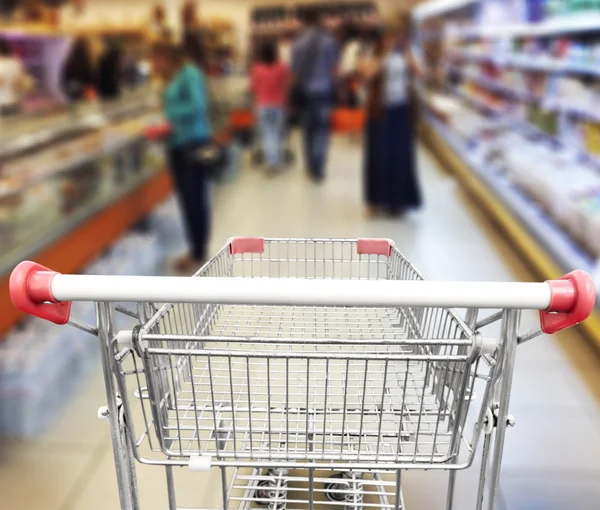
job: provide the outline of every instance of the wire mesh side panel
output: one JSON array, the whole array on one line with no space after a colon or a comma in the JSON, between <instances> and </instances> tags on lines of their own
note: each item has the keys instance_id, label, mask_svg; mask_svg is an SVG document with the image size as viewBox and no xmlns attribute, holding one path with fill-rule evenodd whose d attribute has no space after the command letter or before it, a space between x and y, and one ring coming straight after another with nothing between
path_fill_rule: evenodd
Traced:
<instances>
[{"instance_id":1,"label":"wire mesh side panel","mask_svg":"<svg viewBox=\"0 0 600 510\"><path fill-rule=\"evenodd\" d=\"M169 424L169 412L174 411L178 415L177 393L180 387L191 382L192 364L188 356L145 356L144 358L144 372L146 376L146 386L142 388L138 383L138 394L152 403L149 410L142 401L144 424L142 434L149 437L154 427L158 446L164 452L171 443L172 428ZM169 350L180 349L186 350L198 345L197 343L179 339L185 336L201 337L209 334L211 327L215 322L220 305L216 304L177 303L163 305L153 317L144 325L142 330L167 339L159 341L147 339L148 347L162 347ZM215 255L195 276L200 277L229 277L232 272L232 258L228 245Z\"/></svg>"},{"instance_id":2,"label":"wire mesh side panel","mask_svg":"<svg viewBox=\"0 0 600 510\"><path fill-rule=\"evenodd\" d=\"M144 359L146 373L152 374L148 382L148 398L161 412L155 412L155 431L164 454L173 458L208 453L227 463L254 460L277 462L325 461L333 464L350 462L425 465L448 462L457 455L462 431L460 423L470 402L465 397L473 376L468 356L472 336L459 317L449 310L436 308L391 308L200 305L166 305L142 330L148 345ZM310 278L356 278L421 279L420 275L395 249L390 257L357 254L355 241L273 240L266 242L264 253L231 255L228 250L221 251L199 276Z\"/></svg>"},{"instance_id":3,"label":"wire mesh side panel","mask_svg":"<svg viewBox=\"0 0 600 510\"><path fill-rule=\"evenodd\" d=\"M309 239L271 239L265 241L265 248L263 253L240 253L232 256L232 276L257 278L262 277L280 278L331 279L390 279L390 267L388 257L377 255L357 255L357 244L355 240Z\"/></svg>"},{"instance_id":4,"label":"wire mesh side panel","mask_svg":"<svg viewBox=\"0 0 600 510\"><path fill-rule=\"evenodd\" d=\"M318 509L323 510L333 508L348 510L403 509L402 495L396 507L396 481L385 479L380 472L349 471L340 473L320 470L310 471L256 469L252 470L236 470L230 484L228 503L230 509L248 510L252 508L267 508L274 510L289 508L309 508L311 503Z\"/></svg>"}]
</instances>

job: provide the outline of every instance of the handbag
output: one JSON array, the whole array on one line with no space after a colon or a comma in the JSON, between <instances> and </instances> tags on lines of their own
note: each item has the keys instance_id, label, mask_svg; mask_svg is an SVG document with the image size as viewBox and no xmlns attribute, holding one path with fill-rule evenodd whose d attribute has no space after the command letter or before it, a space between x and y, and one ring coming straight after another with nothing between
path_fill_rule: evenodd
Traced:
<instances>
[{"instance_id":1,"label":"handbag","mask_svg":"<svg viewBox=\"0 0 600 510\"><path fill-rule=\"evenodd\" d=\"M227 161L227 152L225 148L213 140L210 140L193 149L191 153L191 157L196 168L204 173L207 177L215 179L218 178L222 170L226 167Z\"/></svg>"}]
</instances>

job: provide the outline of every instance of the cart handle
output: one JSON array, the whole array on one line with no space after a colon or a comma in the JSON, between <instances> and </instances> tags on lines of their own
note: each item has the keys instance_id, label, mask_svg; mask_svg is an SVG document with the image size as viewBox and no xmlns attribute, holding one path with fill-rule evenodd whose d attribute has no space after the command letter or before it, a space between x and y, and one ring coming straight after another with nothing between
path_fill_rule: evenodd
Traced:
<instances>
[{"instance_id":1,"label":"cart handle","mask_svg":"<svg viewBox=\"0 0 600 510\"><path fill-rule=\"evenodd\" d=\"M540 310L542 331L552 333L584 321L594 309L595 289L591 277L583 271L575 271L560 279L540 283L403 281L399 280L357 280L249 278L117 276L81 275L63 275L33 262L22 262L13 271L10 280L11 299L17 308L26 313L63 325L69 320L70 301L208 303L264 305L397 307L415 307L529 309Z\"/></svg>"}]
</instances>

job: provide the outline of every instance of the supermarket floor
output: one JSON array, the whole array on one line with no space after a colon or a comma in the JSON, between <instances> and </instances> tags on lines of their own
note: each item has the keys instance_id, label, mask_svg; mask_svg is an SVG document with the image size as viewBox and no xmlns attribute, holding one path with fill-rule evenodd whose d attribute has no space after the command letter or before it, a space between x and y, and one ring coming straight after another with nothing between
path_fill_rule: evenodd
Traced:
<instances>
[{"instance_id":1,"label":"supermarket floor","mask_svg":"<svg viewBox=\"0 0 600 510\"><path fill-rule=\"evenodd\" d=\"M420 152L420 167L426 199L425 209L402 220L367 220L362 214L359 148L342 139L335 140L328 179L323 187L312 186L299 169L269 180L256 171L244 170L240 179L217 192L213 251L219 248L229 236L242 234L287 237L391 237L427 277L441 279L509 280L533 278L509 245L464 197L453 180L439 169L425 150ZM597 510L600 494L600 360L586 343L573 332L552 338L541 337L519 348L511 410L516 418L516 427L508 431L501 488L501 510ZM96 420L97 408L104 403L102 378L99 373L83 388L52 429L37 441L8 442L0 469L1 507L10 510L101 510L119 508L107 422ZM443 508L446 474L420 471L404 477L406 508L424 510ZM203 477L179 470L177 488L182 496L177 504L206 508L220 497L218 476ZM142 509L166 509L163 469L139 468ZM459 474L458 508L473 508L477 470ZM535 324L535 314L525 314L524 329Z\"/></svg>"}]
</instances>

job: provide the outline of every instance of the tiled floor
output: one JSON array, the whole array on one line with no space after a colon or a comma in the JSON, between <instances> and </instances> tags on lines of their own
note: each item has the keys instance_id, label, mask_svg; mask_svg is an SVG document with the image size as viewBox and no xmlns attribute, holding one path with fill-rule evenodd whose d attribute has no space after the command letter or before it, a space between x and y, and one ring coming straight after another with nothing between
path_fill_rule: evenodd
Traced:
<instances>
[{"instance_id":1,"label":"tiled floor","mask_svg":"<svg viewBox=\"0 0 600 510\"><path fill-rule=\"evenodd\" d=\"M425 152L420 152L420 168L426 199L425 209L402 220L366 220L361 209L360 151L343 139L337 140L331 157L329 178L323 187L313 186L298 169L271 180L252 170L244 170L241 179L217 192L213 252L234 234L286 237L391 237L428 278L443 279L499 280L532 279L517 255L461 193L456 183L439 169ZM502 510L591 510L600 507L600 360L586 343L573 332L552 338L541 337L519 348L511 410L518 424L508 432L501 490ZM96 409L104 402L102 377L99 372L80 392L57 423L40 440L7 443L0 468L0 508L10 510L102 510L119 507L107 422L96 420ZM404 477L407 509L429 510L443 507L446 474L430 472L410 472ZM218 472L205 477L178 470L179 504L207 507L220 495ZM143 510L167 509L163 469L141 468L138 472ZM472 508L478 468L459 475L458 508ZM526 314L524 328L535 323L535 314Z\"/></svg>"}]
</instances>

